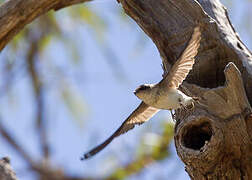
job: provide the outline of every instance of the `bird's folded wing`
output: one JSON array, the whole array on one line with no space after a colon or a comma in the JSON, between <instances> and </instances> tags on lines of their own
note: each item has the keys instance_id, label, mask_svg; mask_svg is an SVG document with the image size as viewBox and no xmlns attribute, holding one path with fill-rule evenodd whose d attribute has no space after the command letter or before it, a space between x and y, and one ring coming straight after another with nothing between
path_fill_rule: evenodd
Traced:
<instances>
[{"instance_id":1,"label":"bird's folded wing","mask_svg":"<svg viewBox=\"0 0 252 180\"><path fill-rule=\"evenodd\" d=\"M186 48L183 52L182 54L173 66L169 72L163 80L164 81L160 83L166 83L167 86L173 88L178 88L183 81L185 79L189 72L192 68L195 60L195 56L197 55L199 46L200 46L201 34L199 25L194 28L194 31L190 40Z\"/></svg>"},{"instance_id":2,"label":"bird's folded wing","mask_svg":"<svg viewBox=\"0 0 252 180\"><path fill-rule=\"evenodd\" d=\"M136 126L134 125L139 125L147 121L155 114L160 110L149 106L143 102L132 112L132 113L122 124L115 132L114 134L113 134L106 140L101 144L97 146L87 153L86 153L82 159L82 160L87 159L93 156L97 153L101 151L103 149L116 137L121 135L134 128Z\"/></svg>"}]
</instances>

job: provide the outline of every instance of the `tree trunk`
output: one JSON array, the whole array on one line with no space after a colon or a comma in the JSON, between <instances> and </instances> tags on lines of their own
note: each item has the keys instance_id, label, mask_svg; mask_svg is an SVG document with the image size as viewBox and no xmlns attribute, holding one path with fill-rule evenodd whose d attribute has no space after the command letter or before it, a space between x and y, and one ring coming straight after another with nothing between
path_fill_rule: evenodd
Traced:
<instances>
[{"instance_id":1,"label":"tree trunk","mask_svg":"<svg viewBox=\"0 0 252 180\"><path fill-rule=\"evenodd\" d=\"M10 161L8 157L3 157L5 158L0 159L0 179L3 180L17 180L15 172L13 171L10 165Z\"/></svg>"},{"instance_id":2,"label":"tree trunk","mask_svg":"<svg viewBox=\"0 0 252 180\"><path fill-rule=\"evenodd\" d=\"M187 90L187 94L200 97L202 99L192 112L188 112L176 111L175 142L177 153L186 166L186 170L192 179L239 179L252 180L252 119L250 103L252 100L252 91L250 86L252 81L252 56L250 52L247 48L241 41L238 35L235 31L228 17L225 7L217 0L120 0L121 4L128 15L132 17L157 46L163 61L164 73L167 73L186 46L195 26L200 23L202 27L202 38L201 43L194 67L183 84L182 89Z\"/></svg>"},{"instance_id":3,"label":"tree trunk","mask_svg":"<svg viewBox=\"0 0 252 180\"><path fill-rule=\"evenodd\" d=\"M252 145L251 141L252 135L252 119L250 103L252 100L252 92L250 86L252 79L252 56L250 52L242 42L232 26L228 17L226 9L220 4L219 0L117 0L120 1L127 14L133 18L149 36L157 46L163 61L164 73L167 73L186 46L194 28L197 24L201 24L202 28L202 39L195 65L183 85L184 89L188 89L190 95L202 97L201 105L198 103L192 113L176 111L175 142L177 151L179 156L186 166L186 170L192 179L252 179ZM0 6L0 47L0 51L4 48L7 43L26 25L42 14L52 9L59 9L72 4L88 1L89 0L25 0L9 0Z\"/></svg>"}]
</instances>

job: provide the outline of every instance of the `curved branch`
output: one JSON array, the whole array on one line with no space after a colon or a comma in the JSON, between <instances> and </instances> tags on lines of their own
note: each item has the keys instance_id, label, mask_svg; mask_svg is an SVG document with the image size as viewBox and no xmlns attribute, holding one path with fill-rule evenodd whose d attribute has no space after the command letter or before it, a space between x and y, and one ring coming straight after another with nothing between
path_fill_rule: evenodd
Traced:
<instances>
[{"instance_id":1,"label":"curved branch","mask_svg":"<svg viewBox=\"0 0 252 180\"><path fill-rule=\"evenodd\" d=\"M65 7L80 3L86 2L92 0L36 0L9 0L1 5L0 8L0 51L4 48L9 41L28 24L38 17L46 13L51 10L58 10Z\"/></svg>"},{"instance_id":2,"label":"curved branch","mask_svg":"<svg viewBox=\"0 0 252 180\"><path fill-rule=\"evenodd\" d=\"M223 70L226 64L231 61L235 63L241 72L248 98L252 103L252 91L249 91L249 86L252 82L252 62L252 56L250 52L242 42L232 26L227 16L227 12L224 6L217 0L150 0L146 1L140 0L120 0L121 3L127 14L133 18L150 38L153 40L157 47L163 60L163 64L165 73L169 70L171 65L175 63L176 60L184 49L196 24L201 23L203 28L201 44L198 54L196 58L196 63L186 80L187 82L199 85L199 86L211 88L223 85L225 78L223 74Z\"/></svg>"},{"instance_id":3,"label":"curved branch","mask_svg":"<svg viewBox=\"0 0 252 180\"><path fill-rule=\"evenodd\" d=\"M252 113L250 105L252 102L252 93L251 89L252 79L252 57L251 53L241 41L229 20L226 8L217 0L120 0L127 14L133 18L156 45L159 51L163 61L164 73L166 74L183 51L192 33L194 27L199 23L202 25L202 36L201 45L193 69L183 84L185 88L181 88L189 90L190 95L201 97L201 104L197 104L195 110L189 113L184 111L176 111L175 142L177 151L179 156L185 164L188 173L192 179L252 179L252 167L251 163L252 155L251 147L252 137Z\"/></svg>"}]
</instances>

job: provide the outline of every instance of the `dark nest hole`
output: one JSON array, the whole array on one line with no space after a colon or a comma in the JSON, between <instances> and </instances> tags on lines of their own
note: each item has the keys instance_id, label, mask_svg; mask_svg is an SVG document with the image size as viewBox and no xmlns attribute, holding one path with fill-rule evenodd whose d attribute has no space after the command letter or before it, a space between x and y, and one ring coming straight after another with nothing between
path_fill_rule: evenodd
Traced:
<instances>
[{"instance_id":1,"label":"dark nest hole","mask_svg":"<svg viewBox=\"0 0 252 180\"><path fill-rule=\"evenodd\" d=\"M206 142L210 141L212 134L212 129L210 123L206 122L205 122L198 125L194 125L187 127L187 128L183 134L182 139L183 145L188 148L196 150L200 150L205 144Z\"/></svg>"}]
</instances>

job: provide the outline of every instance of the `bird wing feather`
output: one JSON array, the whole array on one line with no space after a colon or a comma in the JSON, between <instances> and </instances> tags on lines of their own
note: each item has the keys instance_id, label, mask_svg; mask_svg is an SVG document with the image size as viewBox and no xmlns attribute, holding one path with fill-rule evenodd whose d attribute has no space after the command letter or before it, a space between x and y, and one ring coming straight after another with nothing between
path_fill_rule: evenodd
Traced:
<instances>
[{"instance_id":1,"label":"bird wing feather","mask_svg":"<svg viewBox=\"0 0 252 180\"><path fill-rule=\"evenodd\" d=\"M161 83L165 83L171 88L178 88L187 76L189 72L192 68L195 61L195 56L197 55L199 46L200 46L201 34L199 25L194 28L194 31L186 49L184 50L182 54L176 62L172 67L168 74L164 77Z\"/></svg>"},{"instance_id":2,"label":"bird wing feather","mask_svg":"<svg viewBox=\"0 0 252 180\"><path fill-rule=\"evenodd\" d=\"M80 159L82 160L87 159L93 156L105 148L108 144L112 142L113 139L127 132L135 127L135 125L139 125L147 121L154 115L159 111L159 109L152 107L142 102L131 114L122 124L109 138L99 145L97 146L87 153L85 153L83 158Z\"/></svg>"}]
</instances>

